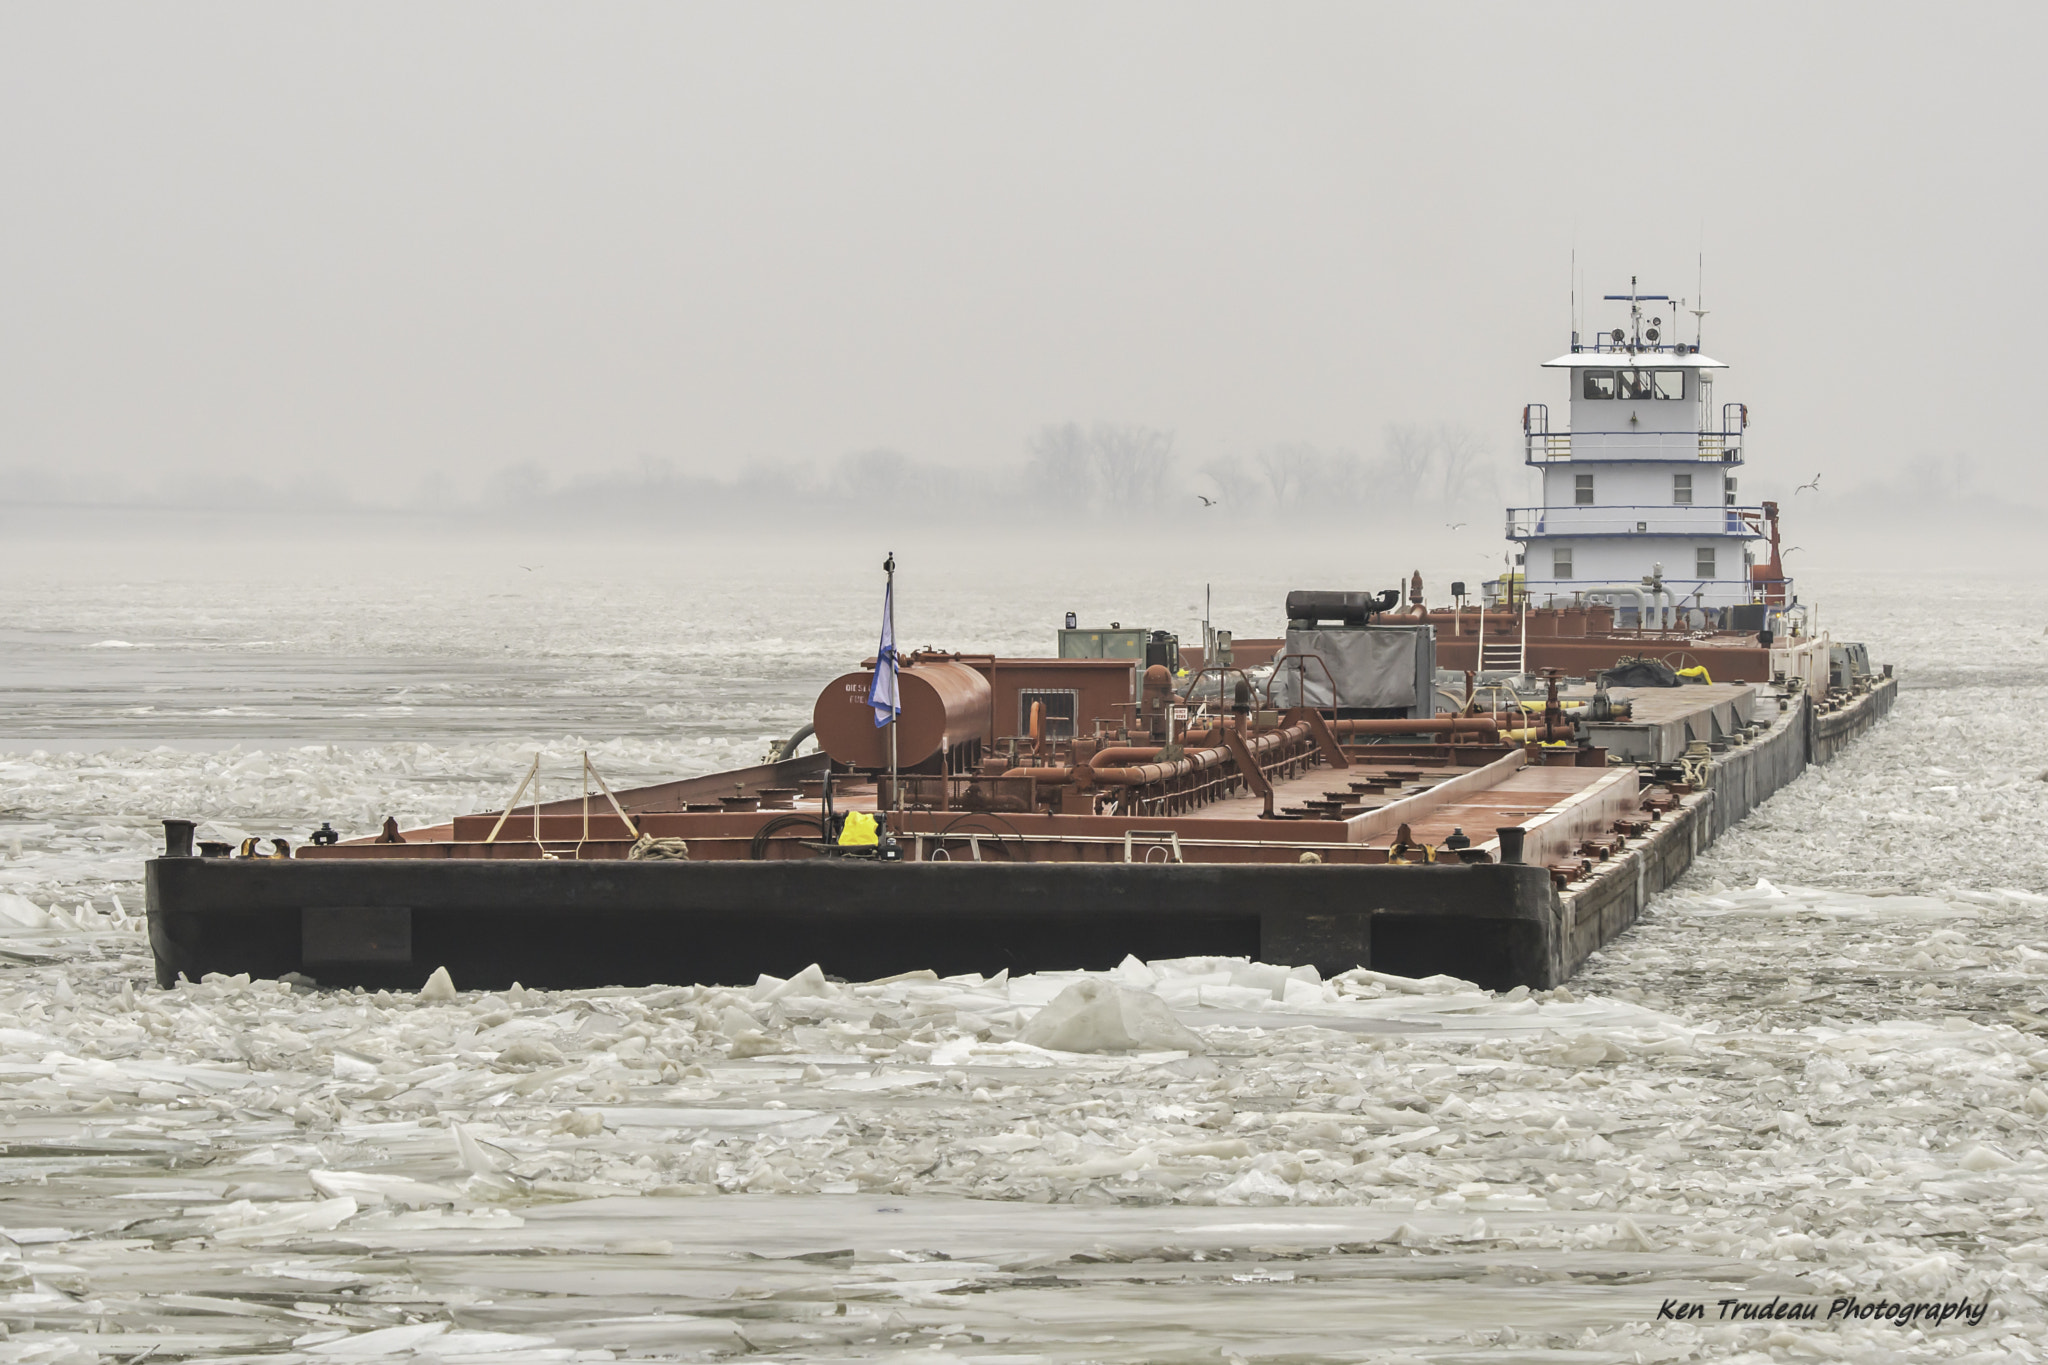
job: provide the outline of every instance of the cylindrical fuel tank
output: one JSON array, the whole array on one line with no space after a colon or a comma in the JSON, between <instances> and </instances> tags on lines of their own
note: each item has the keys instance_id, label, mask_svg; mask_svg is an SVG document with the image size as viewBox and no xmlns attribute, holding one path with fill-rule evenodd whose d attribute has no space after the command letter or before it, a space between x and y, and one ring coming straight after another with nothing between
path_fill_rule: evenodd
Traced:
<instances>
[{"instance_id":1,"label":"cylindrical fuel tank","mask_svg":"<svg viewBox=\"0 0 2048 1365\"><path fill-rule=\"evenodd\" d=\"M946 749L986 734L990 713L991 691L987 678L966 665L948 661L928 661L902 666L899 676L898 765L907 769ZM887 768L889 761L887 728L875 726L875 711L866 703L873 675L869 669L838 677L822 691L814 707L813 723L820 746L836 761L867 769Z\"/></svg>"},{"instance_id":2,"label":"cylindrical fuel tank","mask_svg":"<svg viewBox=\"0 0 2048 1365\"><path fill-rule=\"evenodd\" d=\"M1373 616L1391 611L1400 598L1399 590L1385 590L1379 593L1309 590L1290 591L1286 600L1286 613L1289 621L1330 621L1348 624L1364 624Z\"/></svg>"}]
</instances>

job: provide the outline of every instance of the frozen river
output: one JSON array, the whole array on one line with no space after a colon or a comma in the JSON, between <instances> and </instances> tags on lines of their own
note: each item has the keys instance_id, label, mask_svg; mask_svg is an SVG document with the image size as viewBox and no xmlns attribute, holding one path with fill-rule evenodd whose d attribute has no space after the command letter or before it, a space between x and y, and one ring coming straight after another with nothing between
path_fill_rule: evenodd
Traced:
<instances>
[{"instance_id":1,"label":"frozen river","mask_svg":"<svg viewBox=\"0 0 2048 1365\"><path fill-rule=\"evenodd\" d=\"M1832 627L1900 665L1906 687L1894 721L1742 824L1567 990L1535 996L1351 973L1328 981L1240 961L1127 962L1110 980L1158 996L1197 1037L1196 1047L1139 1055L1050 1052L1019 1037L1076 974L932 980L906 944L902 978L852 986L810 976L738 989L345 995L226 980L157 992L139 926L140 872L166 814L204 819L221 838L424 821L500 802L537 749L563 792L584 748L614 785L732 766L805 719L817 686L873 649L872 575L735 564L707 585L652 563L603 570L540 551L471 556L435 575L205 573L138 557L128 579L21 568L0 591L0 1361L702 1359L1563 1361L2041 1359L2048 1354L2048 733L2048 645L2022 592L1960 580L1814 582ZM1064 610L1191 633L1204 571L1150 563L1124 573L902 583L901 641L1039 653ZM1218 624L1268 634L1289 580L1239 580L1215 601ZM1872 1305L1962 1303L1962 1316L1900 1325ZM1817 1308L1815 1321L1727 1317L1773 1303Z\"/></svg>"}]
</instances>

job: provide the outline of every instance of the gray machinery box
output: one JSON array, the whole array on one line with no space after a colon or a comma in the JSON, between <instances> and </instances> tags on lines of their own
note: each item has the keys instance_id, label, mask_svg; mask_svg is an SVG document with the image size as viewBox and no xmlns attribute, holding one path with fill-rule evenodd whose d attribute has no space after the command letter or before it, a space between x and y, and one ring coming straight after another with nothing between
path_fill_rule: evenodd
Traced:
<instances>
[{"instance_id":1,"label":"gray machinery box","mask_svg":"<svg viewBox=\"0 0 2048 1365\"><path fill-rule=\"evenodd\" d=\"M1284 654L1276 664L1272 692L1275 704L1284 708L1298 705L1399 717L1427 717L1434 714L1435 628L1427 624L1371 624L1289 626Z\"/></svg>"}]
</instances>

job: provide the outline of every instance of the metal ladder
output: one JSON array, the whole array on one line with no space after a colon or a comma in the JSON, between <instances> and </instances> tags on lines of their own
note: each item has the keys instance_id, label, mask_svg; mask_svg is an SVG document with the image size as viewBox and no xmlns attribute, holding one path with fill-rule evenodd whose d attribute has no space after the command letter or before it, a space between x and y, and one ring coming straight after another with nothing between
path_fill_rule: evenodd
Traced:
<instances>
[{"instance_id":1,"label":"metal ladder","mask_svg":"<svg viewBox=\"0 0 2048 1365\"><path fill-rule=\"evenodd\" d=\"M1509 673L1521 675L1526 673L1527 598L1525 593L1520 601L1519 635L1505 640L1489 641L1484 634L1484 612L1481 619L1481 634L1478 651L1478 671L1484 673Z\"/></svg>"}]
</instances>

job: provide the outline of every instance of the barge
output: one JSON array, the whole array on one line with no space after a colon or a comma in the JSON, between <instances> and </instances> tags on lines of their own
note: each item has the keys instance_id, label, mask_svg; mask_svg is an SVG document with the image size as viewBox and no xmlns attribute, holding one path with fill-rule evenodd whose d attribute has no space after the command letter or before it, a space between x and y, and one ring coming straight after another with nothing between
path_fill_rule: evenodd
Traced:
<instances>
[{"instance_id":1,"label":"barge","mask_svg":"<svg viewBox=\"0 0 2048 1365\"><path fill-rule=\"evenodd\" d=\"M524 781L502 809L344 840L328 828L283 858L194 844L192 821L166 820L166 853L147 865L148 926L160 984L215 973L302 977L326 986L416 989L440 966L463 988L745 983L814 964L842 978L1110 967L1126 957L1239 956L1333 973L1360 966L1404 976L1452 975L1495 989L1558 986L1728 827L1889 713L1898 684L1860 645L1830 639L1781 571L1775 505L1735 505L1747 409L1710 406L1715 360L1660 338L1632 287L1629 323L1549 363L1571 373L1573 429L1552 434L1543 404L1525 409L1526 459L1544 472L1545 508L1509 510L1510 568L1432 608L1419 575L1383 593L1300 590L1285 599L1283 632L1254 640L1208 627L1188 648L1165 631L1086 628L1071 614L1043 659L929 650L898 657L887 625L876 657L822 686L811 716L771 763L614 793L585 761L582 796L524 803ZM1691 576L1665 573L1689 551Z\"/></svg>"}]
</instances>

